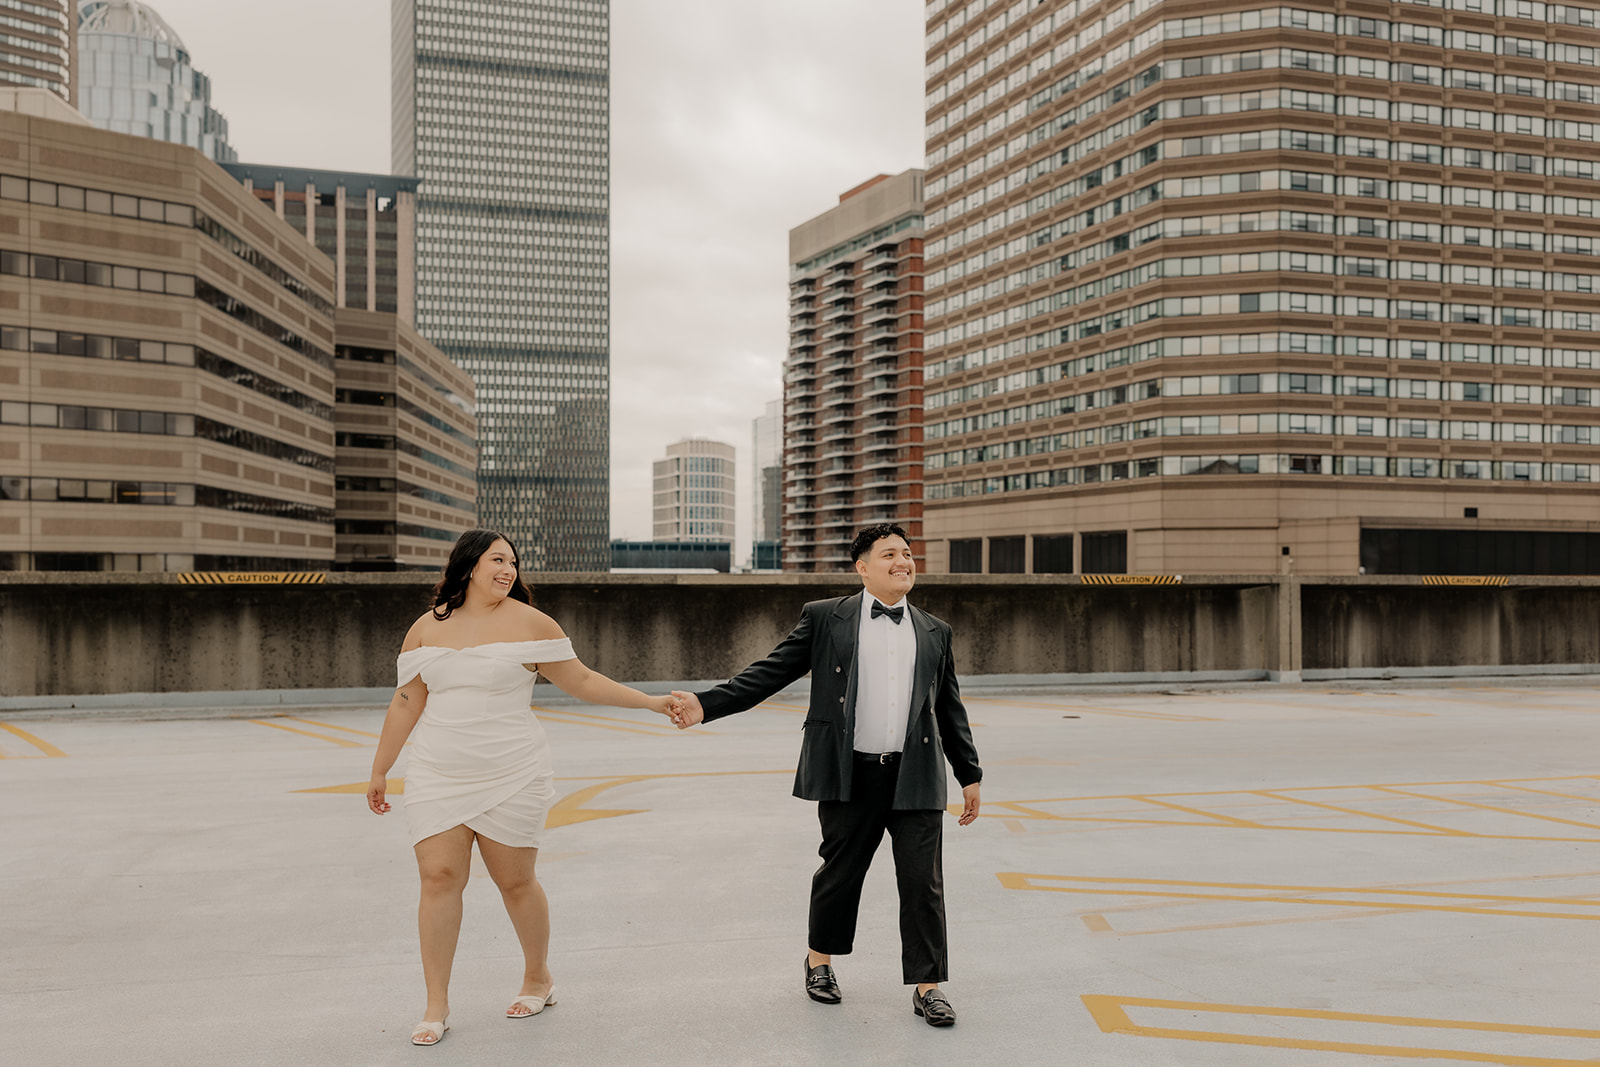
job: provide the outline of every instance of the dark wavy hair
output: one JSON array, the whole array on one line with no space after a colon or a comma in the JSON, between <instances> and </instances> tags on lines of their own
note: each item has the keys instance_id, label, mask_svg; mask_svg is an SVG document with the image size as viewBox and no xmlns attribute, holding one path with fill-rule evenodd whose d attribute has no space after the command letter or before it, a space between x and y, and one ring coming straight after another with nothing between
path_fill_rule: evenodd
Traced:
<instances>
[{"instance_id":1,"label":"dark wavy hair","mask_svg":"<svg viewBox=\"0 0 1600 1067\"><path fill-rule=\"evenodd\" d=\"M868 552L881 539L892 536L897 536L910 543L905 531L901 526L891 523L878 523L863 528L853 539L850 546L850 551L852 562L858 561L862 555Z\"/></svg>"},{"instance_id":2,"label":"dark wavy hair","mask_svg":"<svg viewBox=\"0 0 1600 1067\"><path fill-rule=\"evenodd\" d=\"M514 544L508 536L497 531L485 529L473 529L461 534L453 549L440 579L433 591L433 616L441 621L448 618L454 609L461 607L465 600L472 572L481 558L498 538L510 545L514 563L520 559ZM519 575L512 584L509 594L511 598L531 605L531 593Z\"/></svg>"}]
</instances>

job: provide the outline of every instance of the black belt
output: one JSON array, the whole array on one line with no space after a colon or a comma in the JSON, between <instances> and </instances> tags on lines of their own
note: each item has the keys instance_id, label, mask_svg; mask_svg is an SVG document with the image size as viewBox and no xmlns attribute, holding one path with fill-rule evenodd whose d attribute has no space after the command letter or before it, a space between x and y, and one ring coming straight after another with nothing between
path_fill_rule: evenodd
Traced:
<instances>
[{"instance_id":1,"label":"black belt","mask_svg":"<svg viewBox=\"0 0 1600 1067\"><path fill-rule=\"evenodd\" d=\"M898 752L872 753L856 750L853 754L857 760L868 763L883 765L890 765L898 762L902 754Z\"/></svg>"}]
</instances>

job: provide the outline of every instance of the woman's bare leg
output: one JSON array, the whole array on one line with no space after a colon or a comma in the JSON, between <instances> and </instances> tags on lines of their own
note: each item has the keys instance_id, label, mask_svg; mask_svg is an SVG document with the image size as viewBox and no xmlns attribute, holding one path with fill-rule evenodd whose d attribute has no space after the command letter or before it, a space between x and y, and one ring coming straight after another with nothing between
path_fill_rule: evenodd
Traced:
<instances>
[{"instance_id":1,"label":"woman's bare leg","mask_svg":"<svg viewBox=\"0 0 1600 1067\"><path fill-rule=\"evenodd\" d=\"M462 919L462 893L469 877L473 831L462 825L424 839L414 846L422 886L417 920L427 998L424 1021L442 1021L448 1013L448 987Z\"/></svg>"},{"instance_id":2,"label":"woman's bare leg","mask_svg":"<svg viewBox=\"0 0 1600 1067\"><path fill-rule=\"evenodd\" d=\"M550 928L547 898L535 875L537 849L512 847L500 844L479 835L478 840L479 853L500 892L524 953L525 967L520 995L544 996L549 993L554 981L548 967L548 951Z\"/></svg>"}]
</instances>

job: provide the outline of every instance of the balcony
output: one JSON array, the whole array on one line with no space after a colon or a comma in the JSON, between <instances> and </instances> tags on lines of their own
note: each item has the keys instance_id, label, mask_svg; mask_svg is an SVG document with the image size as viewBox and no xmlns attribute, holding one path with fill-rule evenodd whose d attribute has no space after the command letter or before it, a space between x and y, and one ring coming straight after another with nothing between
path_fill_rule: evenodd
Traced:
<instances>
[{"instance_id":1,"label":"balcony","mask_svg":"<svg viewBox=\"0 0 1600 1067\"><path fill-rule=\"evenodd\" d=\"M822 353L824 357L832 356L837 353L854 350L855 345L846 341L831 341L823 345L822 349Z\"/></svg>"},{"instance_id":2,"label":"balcony","mask_svg":"<svg viewBox=\"0 0 1600 1067\"><path fill-rule=\"evenodd\" d=\"M873 253L861 263L861 269L868 272L892 266L897 262L897 256L891 251L878 251Z\"/></svg>"},{"instance_id":3,"label":"balcony","mask_svg":"<svg viewBox=\"0 0 1600 1067\"><path fill-rule=\"evenodd\" d=\"M818 283L821 287L826 288L837 284L842 281L847 281L852 277L850 265L846 265L832 269L823 275Z\"/></svg>"},{"instance_id":4,"label":"balcony","mask_svg":"<svg viewBox=\"0 0 1600 1067\"><path fill-rule=\"evenodd\" d=\"M825 342L832 339L847 337L856 332L850 317L846 318L824 328L821 335Z\"/></svg>"},{"instance_id":5,"label":"balcony","mask_svg":"<svg viewBox=\"0 0 1600 1067\"><path fill-rule=\"evenodd\" d=\"M862 343L871 344L875 342L893 338L896 332L891 325L871 329L862 336ZM890 347L889 352L895 351Z\"/></svg>"},{"instance_id":6,"label":"balcony","mask_svg":"<svg viewBox=\"0 0 1600 1067\"><path fill-rule=\"evenodd\" d=\"M854 313L850 307L840 304L836 304L827 309L822 316L823 322L830 322L840 318L852 316Z\"/></svg>"},{"instance_id":7,"label":"balcony","mask_svg":"<svg viewBox=\"0 0 1600 1067\"><path fill-rule=\"evenodd\" d=\"M870 326L882 323L889 323L896 322L899 317L897 312L889 308L873 309L862 316L862 326Z\"/></svg>"},{"instance_id":8,"label":"balcony","mask_svg":"<svg viewBox=\"0 0 1600 1067\"><path fill-rule=\"evenodd\" d=\"M877 288L865 291L861 295L860 306L864 308L868 307L897 304L899 296L893 288Z\"/></svg>"},{"instance_id":9,"label":"balcony","mask_svg":"<svg viewBox=\"0 0 1600 1067\"><path fill-rule=\"evenodd\" d=\"M847 288L830 290L821 298L824 305L837 305L847 300L853 304L855 295L853 291Z\"/></svg>"}]
</instances>

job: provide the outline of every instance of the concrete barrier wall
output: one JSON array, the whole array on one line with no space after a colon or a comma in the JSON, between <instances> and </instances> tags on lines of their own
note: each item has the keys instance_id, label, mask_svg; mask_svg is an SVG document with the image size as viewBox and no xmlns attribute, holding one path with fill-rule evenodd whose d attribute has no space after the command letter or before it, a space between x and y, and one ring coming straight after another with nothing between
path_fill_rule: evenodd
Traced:
<instances>
[{"instance_id":1,"label":"concrete barrier wall","mask_svg":"<svg viewBox=\"0 0 1600 1067\"><path fill-rule=\"evenodd\" d=\"M919 577L915 602L955 626L957 667L962 675L1238 673L1290 678L1307 669L1600 663L1600 579L1529 579L1504 588L1440 588L1407 578L1308 579L1272 576L1187 577L1180 586L1084 586L1075 576L928 576ZM182 585L169 575L0 574L0 697L370 687L392 686L394 658L405 630L428 606L430 578L395 574L333 574L324 585ZM794 624L804 602L857 590L856 582L823 576L658 576L577 574L536 576L535 602L564 625L585 663L621 681L724 678L771 649Z\"/></svg>"},{"instance_id":2,"label":"concrete barrier wall","mask_svg":"<svg viewBox=\"0 0 1600 1067\"><path fill-rule=\"evenodd\" d=\"M1570 584L1471 588L1448 588L1383 585L1303 585L1303 668L1309 670L1410 667L1457 667L1600 663L1600 586L1574 578Z\"/></svg>"}]
</instances>

